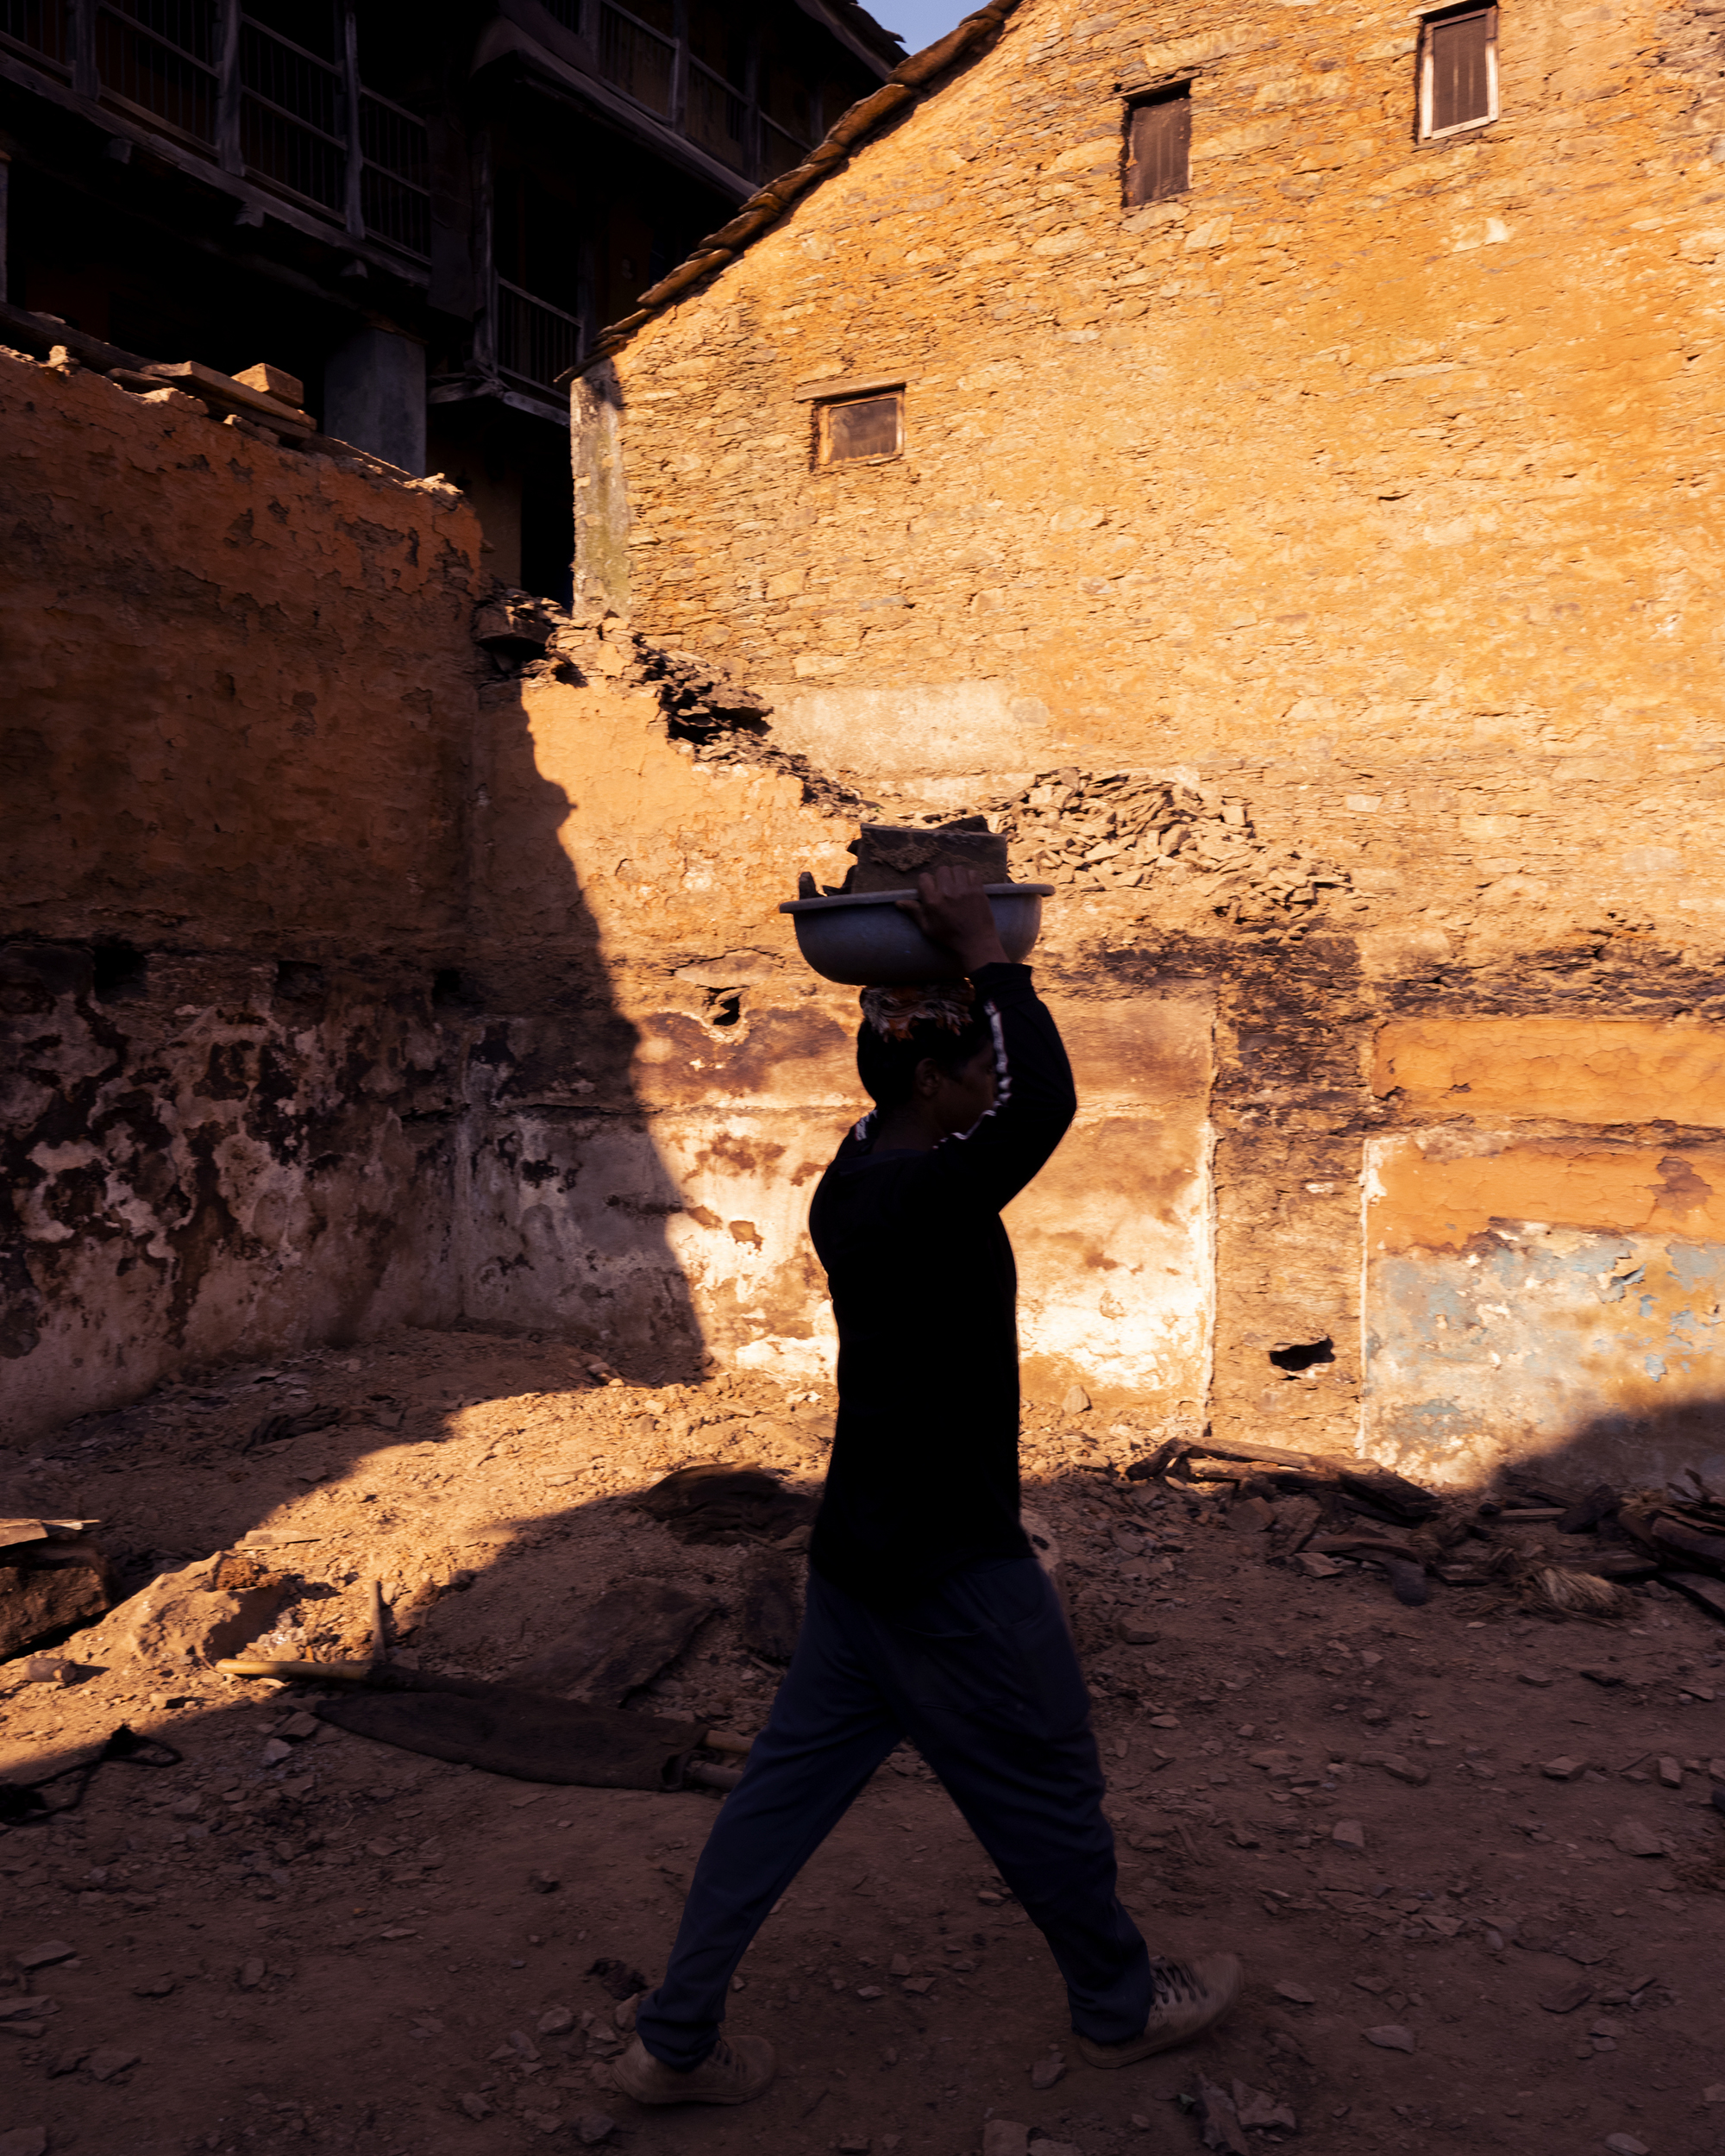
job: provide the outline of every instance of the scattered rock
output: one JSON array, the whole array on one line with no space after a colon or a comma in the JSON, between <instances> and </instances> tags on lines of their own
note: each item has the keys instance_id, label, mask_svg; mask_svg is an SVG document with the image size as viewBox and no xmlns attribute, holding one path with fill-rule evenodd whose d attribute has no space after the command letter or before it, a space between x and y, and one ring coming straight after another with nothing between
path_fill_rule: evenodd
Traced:
<instances>
[{"instance_id":1,"label":"scattered rock","mask_svg":"<svg viewBox=\"0 0 1725 2156\"><path fill-rule=\"evenodd\" d=\"M47 2156L48 2147L47 2129L37 2126L16 2128L0 2134L0 2156Z\"/></svg>"},{"instance_id":2,"label":"scattered rock","mask_svg":"<svg viewBox=\"0 0 1725 2156\"><path fill-rule=\"evenodd\" d=\"M894 1955L888 1963L888 1975L894 1978L908 1977L912 1974L913 1965L907 1957L900 1952Z\"/></svg>"},{"instance_id":3,"label":"scattered rock","mask_svg":"<svg viewBox=\"0 0 1725 2156\"><path fill-rule=\"evenodd\" d=\"M620 2002L629 2001L649 1988L649 1978L631 1964L612 1957L601 1957L590 1965L586 1973L597 1979L611 1998Z\"/></svg>"},{"instance_id":4,"label":"scattered rock","mask_svg":"<svg viewBox=\"0 0 1725 2156\"><path fill-rule=\"evenodd\" d=\"M1651 2156L1648 2146L1637 2138L1626 2133L1620 2133L1606 2137L1603 2146L1615 2156Z\"/></svg>"},{"instance_id":5,"label":"scattered rock","mask_svg":"<svg viewBox=\"0 0 1725 2156\"><path fill-rule=\"evenodd\" d=\"M1565 1783L1578 1781L1587 1771L1588 1762L1584 1759L1565 1755L1542 1762L1540 1771L1547 1778Z\"/></svg>"},{"instance_id":6,"label":"scattered rock","mask_svg":"<svg viewBox=\"0 0 1725 2156\"><path fill-rule=\"evenodd\" d=\"M1363 1823L1356 1820L1341 1820L1337 1821L1332 1829L1330 1838L1335 1844L1363 1852L1365 1846L1365 1834Z\"/></svg>"},{"instance_id":7,"label":"scattered rock","mask_svg":"<svg viewBox=\"0 0 1725 2156\"><path fill-rule=\"evenodd\" d=\"M279 1764L293 1756L293 1747L286 1742L278 1738L268 1740L262 1749L261 1763L266 1768Z\"/></svg>"},{"instance_id":8,"label":"scattered rock","mask_svg":"<svg viewBox=\"0 0 1725 2156\"><path fill-rule=\"evenodd\" d=\"M1090 1398L1084 1388L1075 1382L1063 1395L1061 1405L1063 1413L1076 1414L1087 1412L1091 1405Z\"/></svg>"},{"instance_id":9,"label":"scattered rock","mask_svg":"<svg viewBox=\"0 0 1725 2156\"><path fill-rule=\"evenodd\" d=\"M555 2005L541 2015L536 2024L536 2033L543 2035L551 2035L563 2033L574 2026L575 2016L568 2006Z\"/></svg>"},{"instance_id":10,"label":"scattered rock","mask_svg":"<svg viewBox=\"0 0 1725 2156\"><path fill-rule=\"evenodd\" d=\"M1663 1786L1674 1789L1682 1788L1683 1771L1679 1761L1674 1757L1665 1755L1659 1758L1658 1763L1659 1779Z\"/></svg>"},{"instance_id":11,"label":"scattered rock","mask_svg":"<svg viewBox=\"0 0 1725 2156\"><path fill-rule=\"evenodd\" d=\"M1032 2087L1038 2090L1044 2090L1053 2087L1061 2080L1066 2071L1066 2062L1063 2054L1057 2051L1034 2063L1031 2071Z\"/></svg>"},{"instance_id":12,"label":"scattered rock","mask_svg":"<svg viewBox=\"0 0 1725 2156\"><path fill-rule=\"evenodd\" d=\"M50 1940L20 1952L14 1958L17 1965L28 1972L72 1959L78 1949L60 1940Z\"/></svg>"},{"instance_id":13,"label":"scattered rock","mask_svg":"<svg viewBox=\"0 0 1725 2156\"><path fill-rule=\"evenodd\" d=\"M1228 2152L1228 2156L1251 2156L1234 2102L1226 2091L1201 2075L1195 2093L1196 2110L1203 2146L1209 2150Z\"/></svg>"},{"instance_id":14,"label":"scattered rock","mask_svg":"<svg viewBox=\"0 0 1725 2156\"><path fill-rule=\"evenodd\" d=\"M45 1683L63 1687L70 1683L78 1666L67 1658L49 1655L39 1655L28 1658L22 1665L22 1682L25 1683Z\"/></svg>"},{"instance_id":15,"label":"scattered rock","mask_svg":"<svg viewBox=\"0 0 1725 2156\"><path fill-rule=\"evenodd\" d=\"M141 2053L118 2046L102 2046L90 2053L85 2060L86 2071L98 2082L108 2082L139 2062Z\"/></svg>"},{"instance_id":16,"label":"scattered rock","mask_svg":"<svg viewBox=\"0 0 1725 2156\"><path fill-rule=\"evenodd\" d=\"M1231 1507L1226 1516L1228 1528L1237 1533L1255 1535L1267 1532L1275 1521L1274 1509L1268 1501L1256 1496L1243 1500Z\"/></svg>"},{"instance_id":17,"label":"scattered rock","mask_svg":"<svg viewBox=\"0 0 1725 2156\"><path fill-rule=\"evenodd\" d=\"M739 1617L739 1634L743 1648L762 1659L783 1666L790 1662L800 1633L802 1616L802 1590L798 1571L787 1558L769 1552L753 1568L746 1582Z\"/></svg>"},{"instance_id":18,"label":"scattered rock","mask_svg":"<svg viewBox=\"0 0 1725 2156\"><path fill-rule=\"evenodd\" d=\"M458 2100L461 2109L474 2120L482 2120L492 2115L494 2107L481 2095L474 2091L461 2093Z\"/></svg>"},{"instance_id":19,"label":"scattered rock","mask_svg":"<svg viewBox=\"0 0 1725 2156\"><path fill-rule=\"evenodd\" d=\"M0 1567L0 1662L76 1626L88 1624L109 1608L112 1582L107 1557L94 1544L82 1539L58 1540L43 1536L18 1546L7 1546ZM16 1522L6 1532L15 1534L26 1526L40 1529L49 1523Z\"/></svg>"},{"instance_id":20,"label":"scattered rock","mask_svg":"<svg viewBox=\"0 0 1725 2156\"><path fill-rule=\"evenodd\" d=\"M578 2114L573 2122L573 2129L577 2138L584 2146L593 2146L602 2141L615 2130L615 2122L608 2114L594 2109Z\"/></svg>"},{"instance_id":21,"label":"scattered rock","mask_svg":"<svg viewBox=\"0 0 1725 2156\"><path fill-rule=\"evenodd\" d=\"M1398 2024L1385 2024L1362 2031L1365 2040L1377 2047L1410 2053L1415 2050L1415 2039L1413 2031L1405 2026Z\"/></svg>"},{"instance_id":22,"label":"scattered rock","mask_svg":"<svg viewBox=\"0 0 1725 2156\"><path fill-rule=\"evenodd\" d=\"M1316 1996L1307 1988L1295 1982L1284 1980L1276 1984L1274 1989L1276 1994L1283 1998L1296 2004L1309 2005L1315 2003Z\"/></svg>"},{"instance_id":23,"label":"scattered rock","mask_svg":"<svg viewBox=\"0 0 1725 2156\"><path fill-rule=\"evenodd\" d=\"M1145 1646L1157 1644L1162 1636L1160 1631L1138 1620L1126 1620L1119 1625L1119 1635L1124 1644L1137 1646Z\"/></svg>"},{"instance_id":24,"label":"scattered rock","mask_svg":"<svg viewBox=\"0 0 1725 2156\"><path fill-rule=\"evenodd\" d=\"M528 1890L547 1895L558 1891L561 1886L561 1877L542 1870L529 1872L527 1882Z\"/></svg>"},{"instance_id":25,"label":"scattered rock","mask_svg":"<svg viewBox=\"0 0 1725 2156\"><path fill-rule=\"evenodd\" d=\"M1640 1821L1632 1819L1624 1819L1613 1828L1609 1838L1614 1846L1622 1853L1637 1858L1662 1858L1668 1853L1662 1839Z\"/></svg>"},{"instance_id":26,"label":"scattered rock","mask_svg":"<svg viewBox=\"0 0 1725 2156\"><path fill-rule=\"evenodd\" d=\"M240 1988L252 1990L260 1984L266 1973L266 1964L260 1957L250 1957L243 1962L237 1973L237 1982Z\"/></svg>"},{"instance_id":27,"label":"scattered rock","mask_svg":"<svg viewBox=\"0 0 1725 2156\"><path fill-rule=\"evenodd\" d=\"M1383 1755L1379 1762L1391 1777L1411 1786L1426 1786L1431 1779L1429 1769L1422 1764L1398 1755Z\"/></svg>"},{"instance_id":28,"label":"scattered rock","mask_svg":"<svg viewBox=\"0 0 1725 2156\"><path fill-rule=\"evenodd\" d=\"M1263 2129L1281 2128L1297 2133L1298 2126L1295 2115L1288 2105L1270 2095L1236 2080L1233 2084L1233 2099L1241 2128Z\"/></svg>"},{"instance_id":29,"label":"scattered rock","mask_svg":"<svg viewBox=\"0 0 1725 2156\"><path fill-rule=\"evenodd\" d=\"M695 1462L667 1476L636 1500L641 1509L662 1521L679 1539L687 1543L733 1545L750 1542L779 1542L799 1527L811 1525L819 1501L815 1494L787 1489L778 1476L757 1464L731 1466L715 1461Z\"/></svg>"},{"instance_id":30,"label":"scattered rock","mask_svg":"<svg viewBox=\"0 0 1725 2156\"><path fill-rule=\"evenodd\" d=\"M314 1715L300 1710L290 1716L277 1733L279 1737L297 1742L316 1738L323 1726Z\"/></svg>"},{"instance_id":31,"label":"scattered rock","mask_svg":"<svg viewBox=\"0 0 1725 2156\"><path fill-rule=\"evenodd\" d=\"M984 2122L982 2132L982 2156L1026 2156L1028 2128L1025 2124L1001 2118L991 2118Z\"/></svg>"},{"instance_id":32,"label":"scattered rock","mask_svg":"<svg viewBox=\"0 0 1725 2156\"><path fill-rule=\"evenodd\" d=\"M1525 1667L1517 1671L1519 1681L1530 1686L1542 1689L1550 1687L1553 1681L1552 1674L1543 1670L1531 1667Z\"/></svg>"},{"instance_id":33,"label":"scattered rock","mask_svg":"<svg viewBox=\"0 0 1725 2156\"><path fill-rule=\"evenodd\" d=\"M511 1687L564 1695L578 1694L608 1705L621 1706L630 1693L649 1683L687 1648L698 1628L720 1608L717 1599L659 1582L643 1581L610 1589L572 1620L568 1637L511 1674Z\"/></svg>"},{"instance_id":34,"label":"scattered rock","mask_svg":"<svg viewBox=\"0 0 1725 2156\"><path fill-rule=\"evenodd\" d=\"M1345 1568L1335 1560L1320 1553L1307 1551L1297 1553L1293 1562L1308 1578L1326 1578L1338 1576Z\"/></svg>"},{"instance_id":35,"label":"scattered rock","mask_svg":"<svg viewBox=\"0 0 1725 2156\"><path fill-rule=\"evenodd\" d=\"M1540 1996L1539 2003L1544 2010L1555 2015L1566 2015L1588 2002L1592 1997L1594 1986L1587 1981L1578 1979Z\"/></svg>"},{"instance_id":36,"label":"scattered rock","mask_svg":"<svg viewBox=\"0 0 1725 2156\"><path fill-rule=\"evenodd\" d=\"M160 1997L167 1996L175 1990L176 1977L171 1973L164 1973L134 1985L134 1995L141 1997Z\"/></svg>"}]
</instances>

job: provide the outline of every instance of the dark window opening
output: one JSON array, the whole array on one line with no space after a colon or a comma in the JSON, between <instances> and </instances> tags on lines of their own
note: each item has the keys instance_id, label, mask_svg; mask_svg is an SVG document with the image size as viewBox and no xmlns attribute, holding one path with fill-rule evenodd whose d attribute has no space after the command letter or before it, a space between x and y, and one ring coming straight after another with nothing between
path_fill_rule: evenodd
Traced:
<instances>
[{"instance_id":1,"label":"dark window opening","mask_svg":"<svg viewBox=\"0 0 1725 2156\"><path fill-rule=\"evenodd\" d=\"M1189 85L1183 83L1129 106L1125 197L1127 206L1137 206L1174 197L1190 189L1191 104Z\"/></svg>"},{"instance_id":2,"label":"dark window opening","mask_svg":"<svg viewBox=\"0 0 1725 2156\"><path fill-rule=\"evenodd\" d=\"M1319 1365L1333 1363L1336 1359L1332 1339L1327 1337L1312 1343L1293 1344L1269 1351L1269 1358L1272 1364L1291 1377Z\"/></svg>"},{"instance_id":3,"label":"dark window opening","mask_svg":"<svg viewBox=\"0 0 1725 2156\"><path fill-rule=\"evenodd\" d=\"M126 941L116 939L96 943L91 951L91 991L97 1001L110 1002L140 997L147 991L147 957Z\"/></svg>"},{"instance_id":4,"label":"dark window opening","mask_svg":"<svg viewBox=\"0 0 1725 2156\"><path fill-rule=\"evenodd\" d=\"M1488 122L1497 116L1496 35L1497 11L1495 6L1452 9L1422 23L1420 85L1420 133L1422 137L1435 136Z\"/></svg>"},{"instance_id":5,"label":"dark window opening","mask_svg":"<svg viewBox=\"0 0 1725 2156\"><path fill-rule=\"evenodd\" d=\"M896 456L902 449L903 392L896 392L818 405L819 460L824 465Z\"/></svg>"}]
</instances>

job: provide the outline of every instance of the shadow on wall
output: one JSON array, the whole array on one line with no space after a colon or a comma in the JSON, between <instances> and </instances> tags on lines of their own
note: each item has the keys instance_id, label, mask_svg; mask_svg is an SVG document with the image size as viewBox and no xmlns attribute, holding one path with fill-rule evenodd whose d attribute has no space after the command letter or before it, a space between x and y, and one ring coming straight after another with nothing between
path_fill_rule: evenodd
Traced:
<instances>
[{"instance_id":1,"label":"shadow on wall","mask_svg":"<svg viewBox=\"0 0 1725 2156\"><path fill-rule=\"evenodd\" d=\"M8 1071L0 1142L12 1200L0 1236L0 1392L9 1427L22 1438L140 1396L164 1377L231 1356L352 1341L398 1324L448 1326L480 1313L489 1326L556 1330L635 1379L664 1381L699 1373L705 1351L688 1292L664 1229L681 1201L656 1155L629 1077L636 1031L616 1008L593 922L556 835L570 806L561 789L539 778L518 693L489 709L493 757L508 776L514 882L536 894L535 918L493 918L485 943L461 931L364 940L320 923L268 925L237 950L222 930L189 924L173 941L17 937L0 946L0 1036ZM260 885L291 883L263 832L252 863ZM462 842L455 824L425 837L427 854Z\"/></svg>"},{"instance_id":2,"label":"shadow on wall","mask_svg":"<svg viewBox=\"0 0 1725 2156\"><path fill-rule=\"evenodd\" d=\"M561 836L575 806L563 787L543 775L520 686L511 679L481 693L480 796L492 812L475 825L471 913L476 931L453 996L467 1012L466 1138L456 1204L462 1253L462 1316L488 1327L543 1329L587 1344L619 1374L637 1382L688 1382L708 1361L688 1282L666 1230L686 1205L656 1145L631 1071L640 1031L618 1007L599 935Z\"/></svg>"}]
</instances>

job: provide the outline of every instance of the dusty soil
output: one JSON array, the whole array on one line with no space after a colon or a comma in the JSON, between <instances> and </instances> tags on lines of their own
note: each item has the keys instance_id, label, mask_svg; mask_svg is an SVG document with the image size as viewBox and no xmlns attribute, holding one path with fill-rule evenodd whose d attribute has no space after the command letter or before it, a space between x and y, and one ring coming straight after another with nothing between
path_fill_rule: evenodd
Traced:
<instances>
[{"instance_id":1,"label":"dusty soil","mask_svg":"<svg viewBox=\"0 0 1725 2156\"><path fill-rule=\"evenodd\" d=\"M643 2112L610 2087L609 1996L588 1969L601 1956L658 1970L716 1798L530 1786L321 1729L267 1764L264 1748L312 1695L182 1668L86 1667L63 1689L0 1669L0 1775L29 1781L125 1721L182 1750L178 1767L106 1766L68 1820L0 1834L0 2130L103 2156L323 2148L395 2156L580 2146L580 2123L624 2150L851 2149L975 2156L991 2113L1088 2155L1201 2144L1186 2099L1199 2080L1262 2090L1290 2108L1307 2147L1338 2150L1466 2146L1571 2153L1626 2134L1659 2156L1711 2156L1725 2128L1725 2024L1720 1991L1725 1819L1709 1807L1709 1770L1725 1779L1725 1632L1657 1589L1609 1626L1534 1617L1506 1593L1444 1589L1410 1610L1368 1571L1308 1582L1226 1525L1222 1507L1121 1479L1149 1440L1132 1423L1032 1407L1025 1446L1031 1502L1052 1530L1095 1691L1128 1902L1157 1950L1231 1946L1248 1959L1250 1988L1233 2020L1191 2049L1114 2074L1077 2059L1046 1952L919 1761L895 1754L770 1921L745 1963L733 2015L779 2046L781 2076L759 2103L731 2112ZM562 1344L416 1332L356 1350L219 1372L0 1460L0 1512L95 1516L131 1583L265 1533L265 1560L292 1580L270 1651L293 1657L363 1651L369 1580L381 1578L405 1658L497 1678L555 1644L573 1613L620 1581L709 1586L726 1608L635 1704L758 1727L778 1672L740 1646L734 1609L751 1549L684 1545L629 1501L665 1470L696 1458L765 1462L797 1485L819 1481L831 1403L745 1377L657 1389L608 1383ZM260 1420L320 1406L343 1412L323 1432L246 1449ZM1611 1835L1629 1820L1662 1853L1624 1855ZM63 1958L22 1970L51 1940Z\"/></svg>"}]
</instances>

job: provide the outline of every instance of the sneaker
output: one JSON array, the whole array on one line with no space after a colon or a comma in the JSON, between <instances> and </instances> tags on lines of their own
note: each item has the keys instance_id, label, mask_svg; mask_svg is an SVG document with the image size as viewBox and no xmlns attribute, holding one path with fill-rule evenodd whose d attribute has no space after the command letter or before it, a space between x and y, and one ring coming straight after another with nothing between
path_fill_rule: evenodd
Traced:
<instances>
[{"instance_id":1,"label":"sneaker","mask_svg":"<svg viewBox=\"0 0 1725 2156\"><path fill-rule=\"evenodd\" d=\"M1233 2005L1243 1984L1244 1971L1240 1959L1231 1954L1214 1954L1184 1962L1155 1959L1151 1965L1154 1985L1153 2003L1143 2033L1117 2044L1101 2044L1078 2034L1077 2047L1088 2064L1102 2068L1120 2068L1187 2041L1222 2018Z\"/></svg>"},{"instance_id":2,"label":"sneaker","mask_svg":"<svg viewBox=\"0 0 1725 2156\"><path fill-rule=\"evenodd\" d=\"M731 2043L721 2039L712 2053L693 2069L681 2071L666 2065L648 2052L638 2035L612 2065L617 2088L638 2103L656 2105L684 2103L739 2104L751 2100L765 2091L775 2072L775 2056L771 2045L761 2037L743 2036Z\"/></svg>"}]
</instances>

